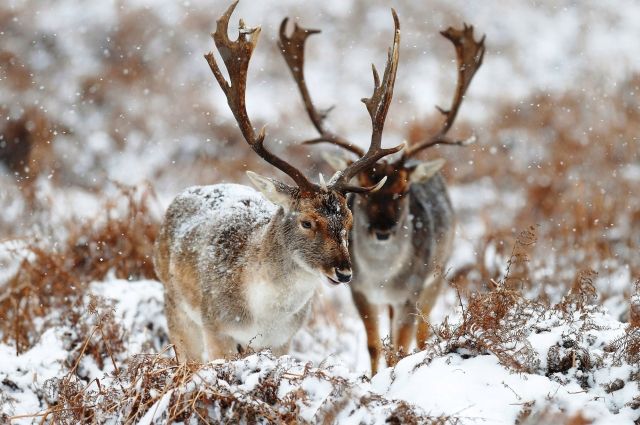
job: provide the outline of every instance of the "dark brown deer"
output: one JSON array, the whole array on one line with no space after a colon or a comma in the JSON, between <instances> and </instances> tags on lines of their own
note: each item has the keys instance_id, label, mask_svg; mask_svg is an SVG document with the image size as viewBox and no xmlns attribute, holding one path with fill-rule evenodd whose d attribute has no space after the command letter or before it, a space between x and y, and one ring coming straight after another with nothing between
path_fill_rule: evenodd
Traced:
<instances>
[{"instance_id":1,"label":"dark brown deer","mask_svg":"<svg viewBox=\"0 0 640 425\"><path fill-rule=\"evenodd\" d=\"M348 251L348 234L352 225L352 216L346 201L346 193L366 193L379 189L385 178L368 187L350 185L350 180L383 157L400 151L404 145L389 149L381 148L382 131L393 92L398 60L399 32L397 17L394 12L395 32L382 83L376 77L374 93L366 102L373 128L369 149L354 162L333 176L329 182L312 183L297 168L264 147L265 130L255 131L246 111L245 96L248 66L261 28L247 28L241 19L238 39L232 42L228 37L228 22L236 6L235 1L218 21L213 39L227 70L230 82L225 79L212 52L205 56L214 76L225 94L230 108L247 143L263 159L286 174L295 182L295 187L248 171L249 177L259 192L242 185L224 184L188 188L170 204L157 240L154 260L157 273L165 286L165 304L170 336L178 354L186 359L205 360L227 356L250 345L257 349L269 347L279 354L286 351L291 337L301 326L309 310L310 300L320 282L327 279L334 284L350 282L352 276L350 255Z\"/></svg>"},{"instance_id":2,"label":"dark brown deer","mask_svg":"<svg viewBox=\"0 0 640 425\"><path fill-rule=\"evenodd\" d=\"M473 39L473 26L466 26L461 30L450 28L440 33L454 44L457 55L458 71L457 87L449 111L438 108L444 116L444 122L437 133L422 142L409 147L395 160L381 160L362 170L356 177L361 185L371 185L385 175L389 180L379 191L359 194L350 200L354 221L350 250L354 267L354 279L351 285L353 299L363 321L367 335L372 374L376 374L381 350L381 340L379 334L379 306L387 304L392 325L391 339L394 352L408 352L415 334L418 349L424 348L429 332L427 319L440 291L442 278L436 273L438 266L444 266L449 257L454 231L454 215L444 181L439 171L444 164L442 159L423 162L415 159L419 152L438 144L465 145L473 142L474 137L464 140L451 139L447 135L453 124L469 84L482 62L485 50L483 37L478 43ZM280 26L279 46L301 94L308 115L320 136L304 143L311 144L326 142L336 145L360 156L362 150L344 138L330 131L325 125L326 112L319 112L312 102L304 77L304 48L307 37L320 31L304 29L296 25L290 36L286 34L287 18ZM349 167L352 162L336 157L327 157L328 161L338 170Z\"/></svg>"}]
</instances>

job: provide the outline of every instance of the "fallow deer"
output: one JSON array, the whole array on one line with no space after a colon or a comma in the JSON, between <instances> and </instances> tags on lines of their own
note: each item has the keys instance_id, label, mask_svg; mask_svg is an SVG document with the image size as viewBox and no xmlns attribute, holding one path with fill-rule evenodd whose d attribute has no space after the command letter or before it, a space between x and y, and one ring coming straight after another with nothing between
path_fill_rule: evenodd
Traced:
<instances>
[{"instance_id":1,"label":"fallow deer","mask_svg":"<svg viewBox=\"0 0 640 425\"><path fill-rule=\"evenodd\" d=\"M382 83L376 78L373 96L366 101L373 127L370 148L357 160L325 182L321 177L319 185L309 181L300 170L264 147L265 130L255 131L246 111L245 96L248 66L260 32L260 27L247 28L241 19L238 39L232 42L228 36L228 22L237 4L235 1L219 19L212 37L228 72L230 83L225 79L212 52L205 56L213 74L222 89L245 140L259 156L286 174L296 183L292 186L248 171L250 179L259 192L245 186L232 184L192 187L176 197L169 207L157 240L154 260L157 273L164 284L166 311L171 339L179 356L193 360L205 360L227 356L248 346L258 349L270 347L278 354L285 352L292 336L300 328L309 309L311 298L320 282L327 279L334 284L350 282L352 276L350 255L348 251L348 234L352 225L352 216L346 201L346 193L365 193L377 190L384 184L386 177L368 187L350 185L352 178L385 156L399 152L405 144L384 150L381 146L382 130L392 96L398 61L399 32L398 21L394 11L395 32Z\"/></svg>"},{"instance_id":2,"label":"fallow deer","mask_svg":"<svg viewBox=\"0 0 640 425\"><path fill-rule=\"evenodd\" d=\"M429 332L427 319L439 293L442 280L435 271L448 260L454 233L454 215L444 180L439 171L444 164L442 159L423 162L414 159L419 152L437 144L464 145L473 142L474 137L464 140L450 139L447 134L453 124L469 84L482 62L485 50L483 37L478 43L473 39L473 26L466 26L461 30L450 28L440 33L454 44L457 56L458 81L450 110L439 109L444 116L444 123L435 135L404 150L400 157L392 161L382 160L364 169L356 176L360 184L368 185L384 176L389 177L385 186L375 193L361 193L349 200L354 219L350 250L353 261L354 280L350 286L355 304L365 326L372 374L376 373L382 346L379 334L379 305L388 305L391 324L391 339L393 352L408 351L415 335L418 349L424 348ZM309 118L319 134L318 138L307 140L306 144L326 142L336 145L358 155L362 155L361 149L325 127L326 111L318 112L313 103L304 78L304 48L307 37L320 31L301 28L296 24L291 35L287 35L285 18L281 24L278 44L300 92ZM336 157L326 158L338 170L349 166L352 162Z\"/></svg>"}]
</instances>

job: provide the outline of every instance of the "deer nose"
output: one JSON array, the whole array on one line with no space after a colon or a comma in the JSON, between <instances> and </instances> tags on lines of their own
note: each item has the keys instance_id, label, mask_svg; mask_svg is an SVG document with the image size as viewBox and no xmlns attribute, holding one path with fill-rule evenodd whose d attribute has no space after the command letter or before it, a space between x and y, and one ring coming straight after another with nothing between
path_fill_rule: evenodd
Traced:
<instances>
[{"instance_id":1,"label":"deer nose","mask_svg":"<svg viewBox=\"0 0 640 425\"><path fill-rule=\"evenodd\" d=\"M376 239L380 241L384 241L389 239L391 232L389 231L376 230L375 233Z\"/></svg>"},{"instance_id":2,"label":"deer nose","mask_svg":"<svg viewBox=\"0 0 640 425\"><path fill-rule=\"evenodd\" d=\"M335 268L334 270L337 278L339 282L343 283L347 283L351 281L352 275L351 269L343 269Z\"/></svg>"}]
</instances>

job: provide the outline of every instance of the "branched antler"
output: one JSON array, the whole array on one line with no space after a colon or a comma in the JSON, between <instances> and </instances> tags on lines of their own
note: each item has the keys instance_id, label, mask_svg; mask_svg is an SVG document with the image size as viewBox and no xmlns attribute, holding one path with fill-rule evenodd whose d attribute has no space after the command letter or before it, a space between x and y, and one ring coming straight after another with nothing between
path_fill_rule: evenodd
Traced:
<instances>
[{"instance_id":1,"label":"branched antler","mask_svg":"<svg viewBox=\"0 0 640 425\"><path fill-rule=\"evenodd\" d=\"M438 133L421 143L409 147L405 152L404 158L408 158L427 148L440 144L457 145L461 146L472 143L476 140L474 136L464 140L455 140L448 137L447 133L452 126L454 122L465 94L476 72L481 65L485 51L484 36L477 43L474 39L473 32L473 26L464 24L463 30L457 30L451 27L440 33L454 44L457 56L458 74L457 84L451 106L448 111L438 107L438 110L445 116L445 120L441 128Z\"/></svg>"},{"instance_id":2,"label":"branched antler","mask_svg":"<svg viewBox=\"0 0 640 425\"><path fill-rule=\"evenodd\" d=\"M373 190L379 187L382 182L370 188L359 188L347 185L351 178L372 165L383 157L398 152L404 148L404 143L392 148L386 149L381 148L382 136L385 122L392 98L399 58L400 26L398 17L394 9L392 9L394 24L394 38L393 47L389 50L382 83L374 64L372 68L374 80L374 90L371 97L362 99L370 115L372 124L372 134L370 146L366 153L341 172L336 173L329 183L332 187L351 192L360 192Z\"/></svg>"},{"instance_id":3,"label":"branched antler","mask_svg":"<svg viewBox=\"0 0 640 425\"><path fill-rule=\"evenodd\" d=\"M229 75L230 85L225 79L215 59L213 52L207 53L205 57L215 77L226 96L228 104L234 116L245 139L256 153L268 162L291 177L303 192L318 191L318 186L310 182L298 169L269 151L264 147L265 131L264 126L257 135L247 113L245 100L248 66L253 51L257 43L261 27L247 28L241 18L239 25L239 35L237 41L231 41L228 36L228 28L229 20L239 1L235 1L217 21L216 31L211 34Z\"/></svg>"},{"instance_id":4,"label":"branched antler","mask_svg":"<svg viewBox=\"0 0 640 425\"><path fill-rule=\"evenodd\" d=\"M288 18L284 18L280 26L278 45L281 52L290 70L298 88L302 98L308 115L312 123L320 135L320 137L305 141L303 144L314 144L323 142L327 142L335 144L360 156L364 156L364 151L344 138L328 130L324 125L324 120L332 108L322 111L318 111L315 107L312 100L305 80L304 71L304 55L305 43L308 37L314 34L320 33L320 30L302 28L296 24L290 36L286 35L286 27L288 22Z\"/></svg>"}]
</instances>

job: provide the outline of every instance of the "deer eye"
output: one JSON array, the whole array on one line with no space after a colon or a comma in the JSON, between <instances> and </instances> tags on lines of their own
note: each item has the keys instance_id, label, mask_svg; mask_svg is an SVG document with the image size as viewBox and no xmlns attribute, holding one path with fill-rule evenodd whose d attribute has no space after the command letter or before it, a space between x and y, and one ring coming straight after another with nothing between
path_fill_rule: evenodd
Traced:
<instances>
[{"instance_id":1,"label":"deer eye","mask_svg":"<svg viewBox=\"0 0 640 425\"><path fill-rule=\"evenodd\" d=\"M313 226L312 222L308 220L302 220L300 223L301 227L305 229L311 229Z\"/></svg>"}]
</instances>

